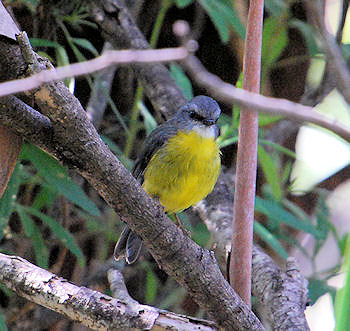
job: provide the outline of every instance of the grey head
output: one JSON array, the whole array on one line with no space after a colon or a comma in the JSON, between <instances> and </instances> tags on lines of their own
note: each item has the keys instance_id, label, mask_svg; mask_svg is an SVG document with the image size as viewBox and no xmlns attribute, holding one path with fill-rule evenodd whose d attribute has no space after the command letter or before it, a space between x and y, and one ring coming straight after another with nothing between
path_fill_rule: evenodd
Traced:
<instances>
[{"instance_id":1,"label":"grey head","mask_svg":"<svg viewBox=\"0 0 350 331\"><path fill-rule=\"evenodd\" d=\"M179 130L187 131L194 130L199 134L203 136L208 138L213 137L216 139L219 134L219 129L216 124L219 117L221 113L221 110L217 102L213 99L209 97L205 96L197 96L180 108L180 109L175 115L173 119L175 122Z\"/></svg>"}]
</instances>

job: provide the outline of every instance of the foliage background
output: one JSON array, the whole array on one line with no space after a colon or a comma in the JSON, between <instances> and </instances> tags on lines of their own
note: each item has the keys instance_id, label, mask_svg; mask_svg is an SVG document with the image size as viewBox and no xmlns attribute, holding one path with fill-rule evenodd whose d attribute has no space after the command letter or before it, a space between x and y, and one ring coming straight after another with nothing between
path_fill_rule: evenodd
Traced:
<instances>
[{"instance_id":1,"label":"foliage background","mask_svg":"<svg viewBox=\"0 0 350 331\"><path fill-rule=\"evenodd\" d=\"M45 153L30 144L25 144L18 163L5 193L0 202L1 252L19 255L76 283L109 293L105 271L112 267L122 269L130 293L138 301L178 312L201 317L206 316L178 285L156 266L152 258L146 251L137 264L128 267L111 259L114 245L122 228L120 220L85 182ZM259 160L255 228L256 242L263 246L280 264L290 253L300 257L308 277L311 305L323 294L328 292L335 301L336 288L329 285L328 280L342 269L342 257L349 249L346 221L339 222L340 216L330 212L334 205L329 198L331 192L346 183L349 173L347 166L302 196L291 195L290 173L295 160L295 146L299 125L279 117L260 115ZM240 86L247 3L242 1L217 0L170 0L148 1L128 1L139 26L154 48L177 46L177 42L172 33L172 24L179 18L190 22L193 35L200 45L197 55L206 67L227 82ZM267 0L264 25L262 60L262 94L313 104L317 102L309 97L308 91L317 89L322 80L315 78L322 70L313 66L325 62L315 31L309 23L306 9L300 1ZM83 1L64 1L7 1L8 8L12 11L22 29L27 31L34 49L58 66L92 58L100 54L105 44L95 23L91 20ZM99 96L105 99L106 107L101 103L102 118L98 123L100 135L119 158L130 170L144 137L163 119L152 108L129 67L116 67L114 76L110 76L110 84L99 89ZM4 288L0 288L3 325L11 329L56 329L73 330L80 327L58 315L24 301ZM234 167L239 117L239 108L221 105L224 113L220 120L222 157L223 164L228 168ZM67 79L66 83L87 109L96 96L91 92L106 78L105 74ZM213 244L210 234L194 213L189 211L179 215L192 233L192 238L201 245L210 248ZM168 65L173 77L189 99L194 95L207 93L187 76L178 64L173 63ZM318 265L317 258L330 237L335 238L333 264ZM342 195L334 199L341 208L345 208L346 198ZM343 54L348 55L346 44Z\"/></svg>"}]
</instances>

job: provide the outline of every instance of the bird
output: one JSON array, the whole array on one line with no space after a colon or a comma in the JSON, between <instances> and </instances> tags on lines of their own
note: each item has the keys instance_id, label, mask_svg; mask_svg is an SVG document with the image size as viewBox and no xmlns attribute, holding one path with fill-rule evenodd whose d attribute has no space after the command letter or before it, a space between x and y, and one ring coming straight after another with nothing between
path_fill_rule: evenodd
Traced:
<instances>
[{"instance_id":1,"label":"bird","mask_svg":"<svg viewBox=\"0 0 350 331\"><path fill-rule=\"evenodd\" d=\"M211 97L201 95L195 97L180 108L175 115L152 131L146 139L135 163L132 174L140 183L145 191L153 198L157 199L164 208L167 214L175 214L196 204L207 196L214 188L221 169L221 156L219 147L216 141L220 132L217 124L221 111L217 102ZM122 232L114 250L114 258L119 261L123 256L128 264L134 263L138 258L142 245L142 239L126 225Z\"/></svg>"}]
</instances>

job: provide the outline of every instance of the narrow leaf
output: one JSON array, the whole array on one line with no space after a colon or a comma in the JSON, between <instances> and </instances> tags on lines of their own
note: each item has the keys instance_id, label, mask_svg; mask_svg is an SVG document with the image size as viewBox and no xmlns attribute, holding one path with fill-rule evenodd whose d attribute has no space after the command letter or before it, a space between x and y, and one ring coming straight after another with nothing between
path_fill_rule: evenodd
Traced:
<instances>
[{"instance_id":1,"label":"narrow leaf","mask_svg":"<svg viewBox=\"0 0 350 331\"><path fill-rule=\"evenodd\" d=\"M192 3L194 1L192 0L175 0L176 5L177 7L182 9L182 8L186 7Z\"/></svg>"},{"instance_id":2,"label":"narrow leaf","mask_svg":"<svg viewBox=\"0 0 350 331\"><path fill-rule=\"evenodd\" d=\"M65 168L61 165L53 158L33 145L26 144L23 148L22 153L22 158L31 161L41 176L45 179L52 189L64 195L69 200L94 216L99 216L99 211L95 204L90 200L82 189L70 179Z\"/></svg>"},{"instance_id":3,"label":"narrow leaf","mask_svg":"<svg viewBox=\"0 0 350 331\"><path fill-rule=\"evenodd\" d=\"M80 265L83 266L85 265L85 258L83 253L71 233L55 220L52 218L44 214L33 208L29 207L22 207L25 211L41 219L51 230L54 233L67 249L69 249L77 258Z\"/></svg>"},{"instance_id":4,"label":"narrow leaf","mask_svg":"<svg viewBox=\"0 0 350 331\"><path fill-rule=\"evenodd\" d=\"M264 22L263 38L262 51L262 58L264 65L270 66L271 64L275 63L280 56L282 52L285 48L288 42L288 38L287 25L282 21L280 17L268 17Z\"/></svg>"},{"instance_id":5,"label":"narrow leaf","mask_svg":"<svg viewBox=\"0 0 350 331\"><path fill-rule=\"evenodd\" d=\"M21 220L24 232L32 241L33 246L36 260L36 263L41 267L47 269L48 267L48 261L49 255L48 250L45 244L45 242L39 229L35 223L27 213L24 207L18 204L16 206L16 210Z\"/></svg>"},{"instance_id":6,"label":"narrow leaf","mask_svg":"<svg viewBox=\"0 0 350 331\"><path fill-rule=\"evenodd\" d=\"M229 37L229 29L225 20L222 15L222 13L218 12L218 11L213 1L209 0L200 0L200 2L203 7L211 19L217 30L222 41L225 43L228 41Z\"/></svg>"},{"instance_id":7,"label":"narrow leaf","mask_svg":"<svg viewBox=\"0 0 350 331\"><path fill-rule=\"evenodd\" d=\"M253 226L254 231L257 235L261 237L261 239L265 241L275 252L283 258L286 259L288 258L288 254L284 248L282 246L278 240L271 232L258 222L254 220L254 228Z\"/></svg>"},{"instance_id":8,"label":"narrow leaf","mask_svg":"<svg viewBox=\"0 0 350 331\"><path fill-rule=\"evenodd\" d=\"M0 313L0 330L4 331L8 331L8 328L7 328L5 320L2 313Z\"/></svg>"},{"instance_id":9,"label":"narrow leaf","mask_svg":"<svg viewBox=\"0 0 350 331\"><path fill-rule=\"evenodd\" d=\"M267 153L263 147L259 146L258 147L258 159L263 171L265 178L267 182L270 186L275 200L279 202L282 198L282 193L281 182L278 169L277 168L272 158L269 153Z\"/></svg>"},{"instance_id":10,"label":"narrow leaf","mask_svg":"<svg viewBox=\"0 0 350 331\"><path fill-rule=\"evenodd\" d=\"M150 267L147 267L146 280L146 291L145 296L147 305L148 304L153 304L157 294L157 286L158 284L156 276Z\"/></svg>"},{"instance_id":11,"label":"narrow leaf","mask_svg":"<svg viewBox=\"0 0 350 331\"><path fill-rule=\"evenodd\" d=\"M182 69L179 65L175 64L171 64L170 67L170 74L182 91L187 99L189 100L193 98L193 93L192 86L191 82Z\"/></svg>"},{"instance_id":12,"label":"narrow leaf","mask_svg":"<svg viewBox=\"0 0 350 331\"><path fill-rule=\"evenodd\" d=\"M89 51L94 55L97 56L99 55L98 52L91 42L89 40L82 38L72 38L71 40L77 45L83 48L88 50Z\"/></svg>"},{"instance_id":13,"label":"narrow leaf","mask_svg":"<svg viewBox=\"0 0 350 331\"><path fill-rule=\"evenodd\" d=\"M261 213L269 217L273 221L280 224L286 224L293 228L312 234L317 239L321 237L321 235L314 225L310 222L303 220L303 221L299 219L292 214L285 210L280 204L275 201L261 199L263 198L256 197L256 201L255 208L256 206L256 211Z\"/></svg>"},{"instance_id":14,"label":"narrow leaf","mask_svg":"<svg viewBox=\"0 0 350 331\"><path fill-rule=\"evenodd\" d=\"M63 47L58 43L50 40L38 38L30 38L30 42L32 47L51 47L56 48Z\"/></svg>"}]
</instances>

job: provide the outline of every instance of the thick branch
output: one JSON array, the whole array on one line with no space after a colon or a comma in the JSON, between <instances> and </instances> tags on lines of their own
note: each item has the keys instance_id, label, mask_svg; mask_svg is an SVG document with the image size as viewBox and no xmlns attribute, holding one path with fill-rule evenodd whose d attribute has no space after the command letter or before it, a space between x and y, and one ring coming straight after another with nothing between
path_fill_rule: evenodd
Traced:
<instances>
[{"instance_id":1,"label":"thick branch","mask_svg":"<svg viewBox=\"0 0 350 331\"><path fill-rule=\"evenodd\" d=\"M254 295L258 298L259 304L259 313L270 321L273 330L301 330L305 331L309 329L304 313L306 306L309 302L308 295L307 282L301 273L293 258L288 258L286 265L285 272L278 268L269 256L262 253L258 247L253 248L253 264L254 282L252 287Z\"/></svg>"},{"instance_id":2,"label":"thick branch","mask_svg":"<svg viewBox=\"0 0 350 331\"><path fill-rule=\"evenodd\" d=\"M270 325L273 330L308 330L307 324L304 313L305 307L308 301L308 293L305 279L294 266L293 271L288 273L291 264L287 263L286 274L275 264L271 258L256 247L253 247L252 276L252 293L257 299L257 309L265 321ZM206 224L208 228L211 232L217 245L215 253L220 263L224 264L230 245L232 231L231 222L233 211L233 194L231 189L234 179L232 174L228 172L222 172L215 187L213 192L205 199L195 206L201 218Z\"/></svg>"},{"instance_id":3,"label":"thick branch","mask_svg":"<svg viewBox=\"0 0 350 331\"><path fill-rule=\"evenodd\" d=\"M95 330L129 329L134 328L148 330L155 327L159 330L184 330L215 330L214 325L210 322L202 321L178 315L152 307L140 304L136 301L132 301L116 299L96 291L83 287L79 287L60 277L36 266L21 258L16 256L10 256L0 253L0 281L19 295L31 301L60 313Z\"/></svg>"},{"instance_id":4,"label":"thick branch","mask_svg":"<svg viewBox=\"0 0 350 331\"><path fill-rule=\"evenodd\" d=\"M35 110L16 97L14 96L6 96L0 98L0 123L16 132L20 136L26 137L41 148L44 148L53 153L55 149L52 139L53 130L51 122L48 118Z\"/></svg>"}]
</instances>

